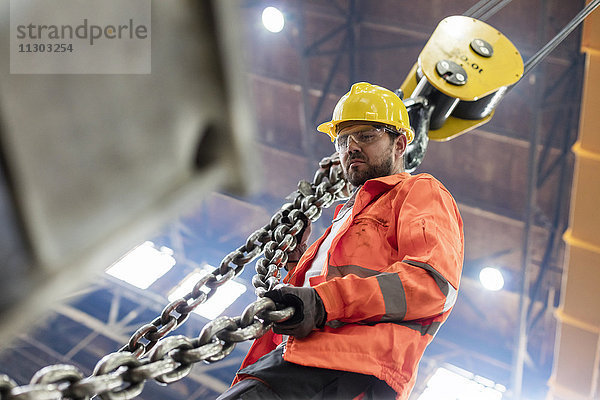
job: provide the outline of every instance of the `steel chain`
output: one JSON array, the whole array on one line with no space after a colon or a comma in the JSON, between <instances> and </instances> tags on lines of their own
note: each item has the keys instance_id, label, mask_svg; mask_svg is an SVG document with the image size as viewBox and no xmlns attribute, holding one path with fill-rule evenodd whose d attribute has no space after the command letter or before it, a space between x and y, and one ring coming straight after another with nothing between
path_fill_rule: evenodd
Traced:
<instances>
[{"instance_id":1,"label":"steel chain","mask_svg":"<svg viewBox=\"0 0 600 400\"><path fill-rule=\"evenodd\" d=\"M314 221L320 217L323 208L328 207L335 201L342 200L349 196L349 184L342 178L337 153L321 161L312 183L300 181L291 202L284 204L265 226L252 233L244 245L224 257L219 266L199 280L188 294L168 304L157 318L136 330L127 343L119 351L105 356L97 363L91 376L85 377L75 366L59 364L42 368L32 378L28 385L18 386L8 375L0 375L0 400L48 400L61 399L86 400L96 395L106 400L122 400L134 398L141 393L147 380L154 379L162 383L172 383L188 375L194 363L218 361L230 354L236 343L261 337L273 324L290 318L295 311L291 306L278 311L274 302L262 295L280 282L280 270L287 262L288 253L294 250L297 245L297 236L305 227L305 220ZM194 309L214 295L217 288L241 273L245 265L261 255L265 255L256 264L257 275L252 280L258 299L245 308L241 316L233 318L221 316L206 324L198 336L192 339L181 335L165 337L183 323Z\"/></svg>"}]
</instances>

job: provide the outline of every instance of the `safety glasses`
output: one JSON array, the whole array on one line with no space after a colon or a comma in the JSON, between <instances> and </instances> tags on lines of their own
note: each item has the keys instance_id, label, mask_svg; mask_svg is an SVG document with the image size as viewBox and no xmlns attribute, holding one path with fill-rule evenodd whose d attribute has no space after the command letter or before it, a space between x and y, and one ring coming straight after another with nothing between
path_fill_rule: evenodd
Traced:
<instances>
[{"instance_id":1,"label":"safety glasses","mask_svg":"<svg viewBox=\"0 0 600 400\"><path fill-rule=\"evenodd\" d=\"M389 132L397 135L397 133L387 128L383 127L366 127L360 130L345 134L344 132L339 133L334 142L336 150L339 153L349 150L348 149L351 137L358 145L364 144L368 144L377 141L384 133Z\"/></svg>"}]
</instances>

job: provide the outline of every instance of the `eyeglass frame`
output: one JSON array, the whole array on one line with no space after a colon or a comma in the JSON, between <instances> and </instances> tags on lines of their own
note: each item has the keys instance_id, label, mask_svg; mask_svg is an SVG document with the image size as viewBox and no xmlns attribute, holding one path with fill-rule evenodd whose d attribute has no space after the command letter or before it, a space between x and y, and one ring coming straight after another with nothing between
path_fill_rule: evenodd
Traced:
<instances>
[{"instance_id":1,"label":"eyeglass frame","mask_svg":"<svg viewBox=\"0 0 600 400\"><path fill-rule=\"evenodd\" d=\"M346 145L342 147L339 143L338 137L340 137L339 132L334 141L334 145L337 152L340 153L343 151L347 151L349 147L350 139L350 135L356 143L360 145L373 143L373 141L365 142L360 140L356 138L355 133L362 133L368 130L362 130L354 133L350 133L343 136L348 138L348 141ZM379 139L383 136L383 132L386 132L394 137L399 137L402 133L396 131L386 126L382 125L371 125L372 131L378 131L382 132L375 140Z\"/></svg>"}]
</instances>

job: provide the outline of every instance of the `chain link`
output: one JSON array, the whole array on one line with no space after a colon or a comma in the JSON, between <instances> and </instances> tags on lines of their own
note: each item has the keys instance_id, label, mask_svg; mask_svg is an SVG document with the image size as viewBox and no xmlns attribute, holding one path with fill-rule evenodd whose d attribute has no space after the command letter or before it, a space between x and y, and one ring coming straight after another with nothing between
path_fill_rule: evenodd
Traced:
<instances>
[{"instance_id":1,"label":"chain link","mask_svg":"<svg viewBox=\"0 0 600 400\"><path fill-rule=\"evenodd\" d=\"M219 361L231 353L238 342L259 338L270 329L273 323L284 321L292 316L295 310L291 307L278 310L271 299L262 296L280 283L281 270L287 262L288 253L294 250L298 244L297 237L305 227L305 221L316 221L320 216L323 208L329 207L335 201L346 199L350 192L350 186L342 177L338 156L335 152L331 157L322 158L312 183L300 180L297 191L291 194L291 201L283 205L265 226L252 233L244 245L224 257L219 266L199 280L188 294L168 304L157 318L136 330L127 343L117 352L106 355L97 363L91 376L85 377L75 366L59 364L43 368L34 375L28 385L18 386L8 375L0 375L0 400L48 400L61 399L86 400L98 394L104 400L124 400L134 398L142 392L146 381L152 379L165 384L177 381L188 375L194 363ZM241 316L233 318L221 316L206 324L198 336L191 339L183 335L164 337L183 324L193 310L214 295L217 289L242 272L245 265L261 255L265 256L256 262L256 274L252 280L258 299L245 308Z\"/></svg>"}]
</instances>

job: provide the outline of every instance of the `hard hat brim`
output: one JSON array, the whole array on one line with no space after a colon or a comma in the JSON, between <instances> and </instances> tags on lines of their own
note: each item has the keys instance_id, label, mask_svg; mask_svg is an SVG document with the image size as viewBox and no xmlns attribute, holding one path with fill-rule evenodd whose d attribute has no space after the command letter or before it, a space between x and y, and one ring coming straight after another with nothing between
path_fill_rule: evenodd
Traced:
<instances>
[{"instance_id":1,"label":"hard hat brim","mask_svg":"<svg viewBox=\"0 0 600 400\"><path fill-rule=\"evenodd\" d=\"M333 121L329 121L321 124L316 129L320 132L328 134L330 137L332 142L334 141L337 135L335 133L335 124Z\"/></svg>"}]
</instances>

